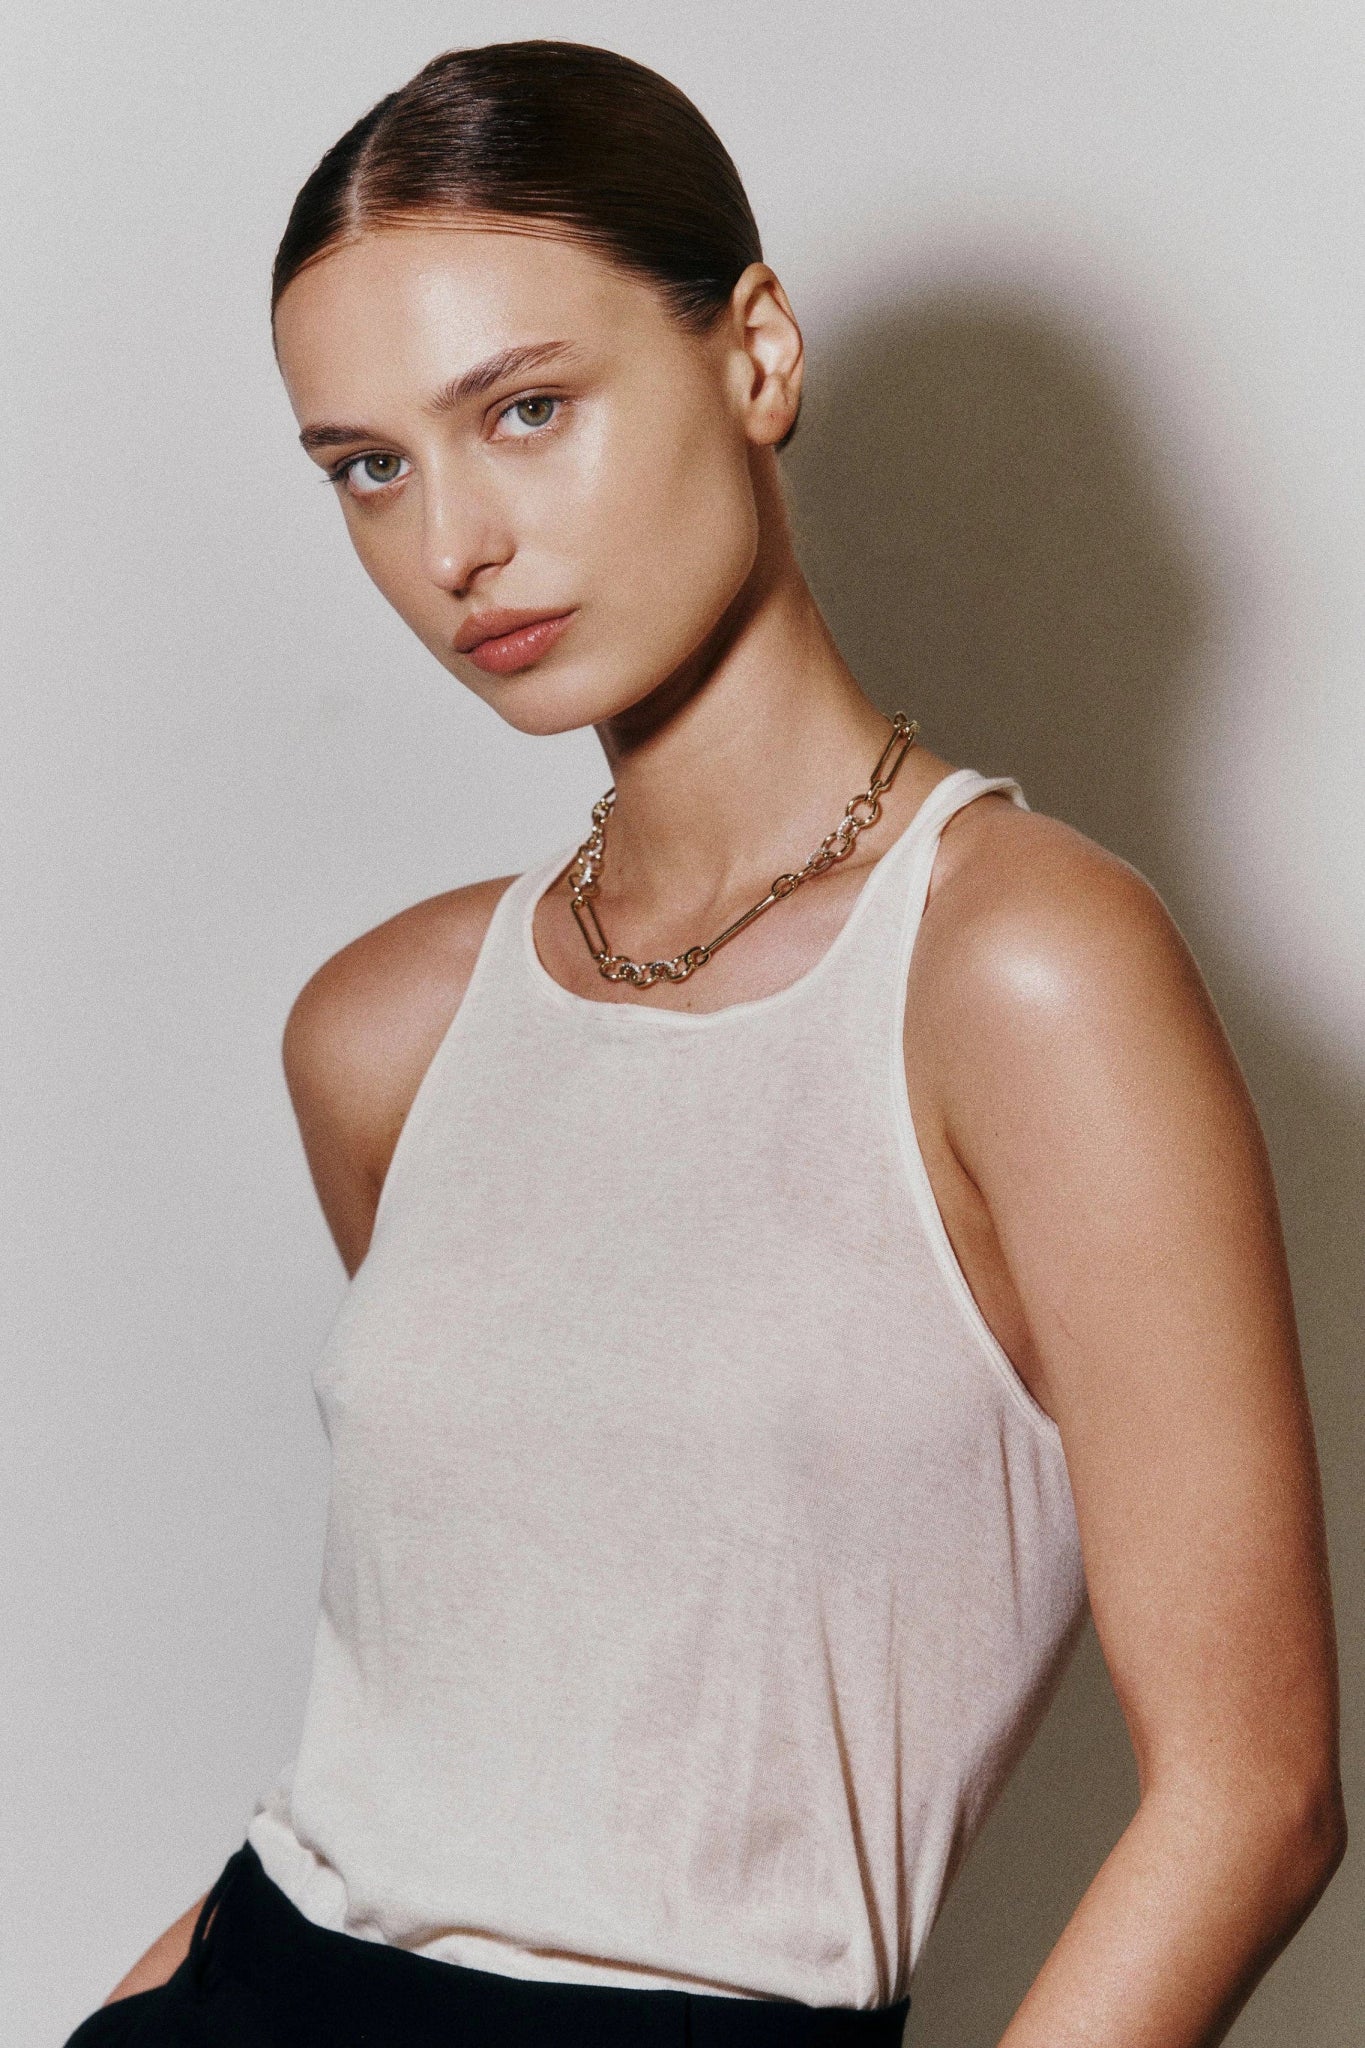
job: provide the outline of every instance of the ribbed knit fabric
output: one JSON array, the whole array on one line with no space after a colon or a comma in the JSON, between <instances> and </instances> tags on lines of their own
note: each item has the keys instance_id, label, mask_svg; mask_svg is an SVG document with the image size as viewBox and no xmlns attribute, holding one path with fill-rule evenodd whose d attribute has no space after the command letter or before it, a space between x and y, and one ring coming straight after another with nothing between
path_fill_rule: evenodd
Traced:
<instances>
[{"instance_id":1,"label":"ribbed knit fabric","mask_svg":"<svg viewBox=\"0 0 1365 2048\"><path fill-rule=\"evenodd\" d=\"M941 828L964 803L1014 782L960 769L941 782L870 872L839 935L814 967L782 991L703 1014L588 999L561 988L537 959L531 916L572 848L516 879L497 904L464 999L422 1082L393 1156L368 1254L349 1286L316 1376L335 1461L314 1669L297 1758L252 1819L248 1836L273 1880L313 1922L489 1971L542 1980L679 1988L866 2008L902 1998L951 1876L1050 1696L1086 1608L1075 1516L1059 1432L1024 1387L975 1306L935 1205L908 1108L901 1037L908 966Z\"/></svg>"}]
</instances>

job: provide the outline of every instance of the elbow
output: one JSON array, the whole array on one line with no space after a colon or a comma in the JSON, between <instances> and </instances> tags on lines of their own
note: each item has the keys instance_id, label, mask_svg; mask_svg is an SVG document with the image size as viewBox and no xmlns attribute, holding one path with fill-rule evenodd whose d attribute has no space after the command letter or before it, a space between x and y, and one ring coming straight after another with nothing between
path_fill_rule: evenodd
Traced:
<instances>
[{"instance_id":1,"label":"elbow","mask_svg":"<svg viewBox=\"0 0 1365 2048\"><path fill-rule=\"evenodd\" d=\"M1282 1836L1284 1865L1287 1873L1300 1891L1300 1904L1306 1909L1319 1898L1344 1858L1349 1834L1341 1781L1337 1775L1311 1782L1291 1801Z\"/></svg>"},{"instance_id":2,"label":"elbow","mask_svg":"<svg viewBox=\"0 0 1365 2048\"><path fill-rule=\"evenodd\" d=\"M1347 1821L1340 1778L1333 1772L1268 1787L1265 1803L1253 1801L1255 1843L1250 1845L1264 1872L1273 1917L1287 1930L1297 1926L1315 1906L1343 1859L1347 1844Z\"/></svg>"},{"instance_id":3,"label":"elbow","mask_svg":"<svg viewBox=\"0 0 1365 2048\"><path fill-rule=\"evenodd\" d=\"M1230 1885L1246 1903L1268 1938L1284 1938L1303 1921L1318 1901L1344 1857L1347 1844L1347 1822L1340 1778L1335 1769L1288 1770L1282 1767L1248 1779L1245 1773L1166 1783L1148 1790L1153 1809L1171 1814L1204 1873L1219 1888Z\"/></svg>"}]
</instances>

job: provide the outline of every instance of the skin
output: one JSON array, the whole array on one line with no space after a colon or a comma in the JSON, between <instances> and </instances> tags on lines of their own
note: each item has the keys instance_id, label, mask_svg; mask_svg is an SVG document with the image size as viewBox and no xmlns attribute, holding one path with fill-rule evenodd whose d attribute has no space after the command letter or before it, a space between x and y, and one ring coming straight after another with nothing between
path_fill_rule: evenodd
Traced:
<instances>
[{"instance_id":1,"label":"skin","mask_svg":"<svg viewBox=\"0 0 1365 2048\"><path fill-rule=\"evenodd\" d=\"M1318 1476L1271 1172L1248 1092L1196 966L1156 894L1133 870L1061 823L983 796L945 830L905 993L906 1088L934 1191L972 1292L1023 1380L1062 1431L1095 1622L1137 1755L1141 1800L1002 2038L1001 2048L1210 2048L1322 1892L1345 1847L1337 1751L1337 1679ZM312 263L282 295L275 332L281 369L300 425L362 428L314 459L369 459L336 489L361 564L439 662L522 732L596 728L618 793L599 905L612 944L638 958L673 953L726 923L820 842L882 748L887 729L841 658L796 564L775 454L801 399L802 339L781 285L766 264L746 269L715 329L688 334L649 285L565 239L463 218L372 230ZM426 1066L458 1005L505 876L434 897L360 937L318 970L293 1005L284 1040L286 1075L321 1203L348 1273L362 1262L393 1145ZM533 930L546 970L580 996L705 1010L781 988L816 962L844 921L869 868L950 766L916 746L856 854L759 921L690 981L641 992L603 983L587 956L560 880L541 898ZM450 644L471 613L494 606L577 610L560 643L519 675L486 676ZM442 388L502 352L564 341L574 350L437 408ZM193 1908L113 1994L161 1982L186 1949Z\"/></svg>"}]
</instances>

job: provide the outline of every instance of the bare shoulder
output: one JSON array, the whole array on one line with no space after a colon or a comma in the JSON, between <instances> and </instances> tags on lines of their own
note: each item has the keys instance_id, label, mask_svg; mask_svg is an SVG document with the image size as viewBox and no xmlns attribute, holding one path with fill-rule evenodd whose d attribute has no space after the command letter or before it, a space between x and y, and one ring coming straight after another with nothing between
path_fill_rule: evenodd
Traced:
<instances>
[{"instance_id":1,"label":"bare shoulder","mask_svg":"<svg viewBox=\"0 0 1365 2048\"><path fill-rule=\"evenodd\" d=\"M1032 1390L1071 1440L1101 1429L1121 1371L1150 1392L1162 1371L1197 1371L1200 1335L1219 1322L1229 1331L1259 1288L1247 1325L1285 1326L1275 1196L1263 1137L1246 1083L1195 960L1157 891L1133 867L1059 821L982 797L949 826L912 961L905 1030L907 1084L936 1190L992 1306L1001 1313L997 1332Z\"/></svg>"},{"instance_id":2,"label":"bare shoulder","mask_svg":"<svg viewBox=\"0 0 1365 2048\"><path fill-rule=\"evenodd\" d=\"M1032 1045L1060 1033L1076 1051L1076 1033L1109 1035L1214 1022L1211 1001L1187 944L1158 893L1134 867L1056 818L1020 809L1001 797L985 796L958 813L944 833L916 949L912 976L915 1004L940 1028L961 1028L969 1017L978 1051L998 1032Z\"/></svg>"},{"instance_id":3,"label":"bare shoulder","mask_svg":"<svg viewBox=\"0 0 1365 2048\"><path fill-rule=\"evenodd\" d=\"M406 1064L445 1032L463 995L496 904L513 878L501 877L451 890L412 905L350 941L313 973L293 1003L285 1031L286 1067L306 1067L320 1055L369 1069Z\"/></svg>"},{"instance_id":4,"label":"bare shoulder","mask_svg":"<svg viewBox=\"0 0 1365 2048\"><path fill-rule=\"evenodd\" d=\"M1189 1214L1190 1190L1203 1186L1224 1215L1268 1216L1275 1206L1264 1145L1247 1085L1196 961L1156 889L1132 866L1058 820L984 797L958 815L947 830L912 962L906 1009L906 1060L928 1132L990 1211L996 1236L1019 1281L1044 1254L1052 1278L1065 1269L1066 1251L1041 1225L1068 1193L1070 1213L1122 1215L1134 1200L1145 1219L1194 1244L1200 1225ZM1129 1248L1146 1225L1130 1215Z\"/></svg>"},{"instance_id":5,"label":"bare shoulder","mask_svg":"<svg viewBox=\"0 0 1365 2048\"><path fill-rule=\"evenodd\" d=\"M494 909L513 877L497 877L440 894L411 906L348 943L313 972L292 1005L284 1031L283 1055L286 1078L320 1200L348 1266L359 1261L394 1145L426 1068L461 1003Z\"/></svg>"}]
</instances>

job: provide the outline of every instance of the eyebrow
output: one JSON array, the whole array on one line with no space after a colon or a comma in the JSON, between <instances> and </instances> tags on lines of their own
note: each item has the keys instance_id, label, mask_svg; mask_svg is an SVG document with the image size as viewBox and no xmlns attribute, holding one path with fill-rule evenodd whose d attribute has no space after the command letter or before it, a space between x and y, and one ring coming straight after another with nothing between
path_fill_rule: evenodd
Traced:
<instances>
[{"instance_id":1,"label":"eyebrow","mask_svg":"<svg viewBox=\"0 0 1365 2048\"><path fill-rule=\"evenodd\" d=\"M492 355L446 383L427 402L425 410L437 416L450 411L506 381L555 361L568 359L577 353L574 344L564 339L544 343L510 347ZM309 451L382 437L364 425L325 422L304 427L298 437L302 446Z\"/></svg>"}]
</instances>

